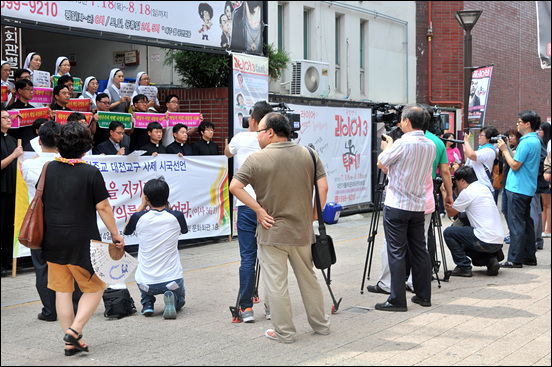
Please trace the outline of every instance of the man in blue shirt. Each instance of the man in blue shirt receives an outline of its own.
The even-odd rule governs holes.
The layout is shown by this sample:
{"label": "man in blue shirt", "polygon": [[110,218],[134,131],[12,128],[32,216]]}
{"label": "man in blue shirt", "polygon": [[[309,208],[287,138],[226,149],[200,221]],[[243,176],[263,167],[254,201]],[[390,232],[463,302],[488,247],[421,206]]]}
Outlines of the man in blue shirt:
{"label": "man in blue shirt", "polygon": [[530,216],[530,206],[532,198],[535,194],[537,186],[537,181],[540,159],[540,153],[541,145],[536,133],[541,121],[537,112],[525,110],[518,115],[517,130],[523,135],[513,158],[510,154],[505,143],[501,138],[498,142],[498,146],[511,169],[507,177],[505,189],[509,213],[507,218],[511,241],[508,253],[508,261],[502,263],[500,267],[520,268],[524,265],[537,265],[536,254],[534,223]]}

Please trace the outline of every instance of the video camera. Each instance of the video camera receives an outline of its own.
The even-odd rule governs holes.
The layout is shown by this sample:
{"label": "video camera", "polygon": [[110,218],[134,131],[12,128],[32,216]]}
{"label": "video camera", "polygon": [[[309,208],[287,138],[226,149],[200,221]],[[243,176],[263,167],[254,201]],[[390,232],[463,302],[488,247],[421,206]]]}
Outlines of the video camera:
{"label": "video camera", "polygon": [[[293,113],[293,109],[292,111],[287,104],[282,102],[278,103],[270,103],[271,107],[273,108],[273,112],[279,113],[285,116],[288,120],[290,124],[291,129],[291,133],[290,138],[293,139],[297,139],[298,137],[297,131],[301,130],[300,118],[300,114],[296,113]],[[243,117],[242,124],[242,128],[249,129],[249,116]],[[254,111],[250,110],[249,115]]]}
{"label": "video camera", "polygon": [[496,136],[491,138],[490,141],[490,142],[494,144],[498,142],[498,140],[502,139],[503,141],[507,143],[509,137],[506,135],[500,134]]}
{"label": "video camera", "polygon": [[437,106],[433,106],[433,113],[427,130],[437,136],[442,135],[445,130],[449,129],[449,115],[441,112],[440,108]]}
{"label": "video camera", "polygon": [[372,123],[384,123],[385,130],[387,135],[391,136],[393,140],[398,140],[403,134],[402,130],[396,125],[401,122],[401,116],[404,105],[379,104],[379,105],[374,106],[372,116]]}

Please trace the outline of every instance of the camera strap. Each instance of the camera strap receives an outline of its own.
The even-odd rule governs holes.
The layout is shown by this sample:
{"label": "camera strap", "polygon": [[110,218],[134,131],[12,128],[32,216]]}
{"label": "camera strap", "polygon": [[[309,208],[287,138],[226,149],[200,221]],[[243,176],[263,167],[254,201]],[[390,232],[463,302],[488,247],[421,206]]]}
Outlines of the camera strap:
{"label": "camera strap", "polygon": [[307,147],[306,148],[309,152],[310,153],[313,160],[314,166],[314,176],[315,198],[315,202],[317,210],[319,226],[319,233],[321,237],[326,237],[326,231],[323,219],[323,215],[321,206],[320,202],[318,186],[317,187],[316,172],[316,158],[311,148]]}

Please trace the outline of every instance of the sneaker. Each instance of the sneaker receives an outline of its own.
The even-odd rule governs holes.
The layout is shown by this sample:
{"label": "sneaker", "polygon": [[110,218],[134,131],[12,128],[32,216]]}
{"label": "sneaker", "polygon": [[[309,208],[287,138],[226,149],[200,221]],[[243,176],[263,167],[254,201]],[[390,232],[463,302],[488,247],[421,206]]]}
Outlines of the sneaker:
{"label": "sneaker", "polygon": [[266,320],[271,320],[271,316],[270,311],[266,305],[265,303],[265,314]]}
{"label": "sneaker", "polygon": [[265,331],[265,337],[269,338],[269,339],[277,341],[277,337],[274,330],[273,329],[269,329]]}
{"label": "sneaker", "polygon": [[500,268],[500,265],[498,259],[496,258],[492,258],[487,266],[487,275],[492,276],[497,276]]}
{"label": "sneaker", "polygon": [[154,314],[154,310],[153,303],[149,302],[148,302],[143,305],[143,310],[142,308],[141,314],[148,317],[152,316]]}
{"label": "sneaker", "polygon": [[253,323],[254,321],[254,313],[252,309],[253,308],[246,308],[244,311],[241,307],[239,313],[241,319],[246,323]]}
{"label": "sneaker", "polygon": [[174,294],[172,291],[166,291],[164,294],[164,300],[165,306],[163,316],[164,319],[176,319],[175,299]]}
{"label": "sneaker", "polygon": [[453,271],[452,270],[451,276],[470,277],[472,277],[472,270],[470,269],[465,270],[461,268],[458,266],[457,265]]}
{"label": "sneaker", "polygon": [[545,233],[543,232],[541,236],[543,237],[541,238],[551,238],[552,234],[552,233]]}
{"label": "sneaker", "polygon": [[508,236],[504,237],[504,243],[509,244],[510,244],[510,235],[506,235]]}

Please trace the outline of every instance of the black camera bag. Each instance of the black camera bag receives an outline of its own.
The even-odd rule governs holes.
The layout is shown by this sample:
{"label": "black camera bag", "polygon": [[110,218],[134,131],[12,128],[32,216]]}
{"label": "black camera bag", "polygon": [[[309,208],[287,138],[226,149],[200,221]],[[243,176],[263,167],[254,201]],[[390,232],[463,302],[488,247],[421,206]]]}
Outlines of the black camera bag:
{"label": "black camera bag", "polygon": [[104,315],[107,318],[119,319],[126,316],[130,315],[136,312],[136,308],[133,300],[130,294],[128,289],[118,289],[106,288],[103,295],[103,300],[105,308]]}

